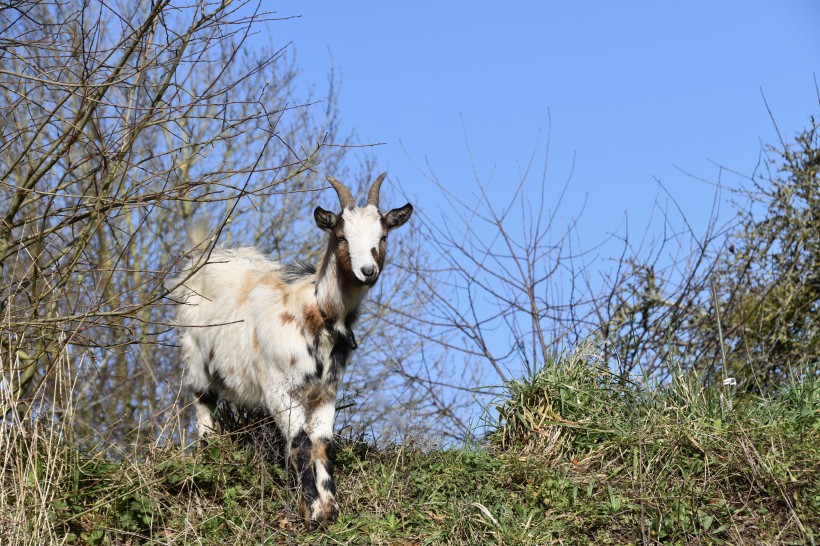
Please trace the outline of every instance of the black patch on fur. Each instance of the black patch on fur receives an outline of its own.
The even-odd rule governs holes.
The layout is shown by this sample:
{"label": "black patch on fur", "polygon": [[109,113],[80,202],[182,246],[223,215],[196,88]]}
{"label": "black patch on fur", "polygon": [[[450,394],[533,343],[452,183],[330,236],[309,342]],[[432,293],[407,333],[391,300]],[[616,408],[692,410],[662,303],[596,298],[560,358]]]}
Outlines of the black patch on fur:
{"label": "black patch on fur", "polygon": [[347,336],[341,335],[337,333],[335,341],[330,354],[330,363],[328,373],[328,381],[332,384],[338,381],[343,375],[351,350]]}
{"label": "black patch on fur", "polygon": [[297,390],[297,392],[301,392],[305,390],[305,388],[313,386],[319,383],[321,379],[321,376],[318,376],[314,373],[304,374],[302,385]]}
{"label": "black patch on fur", "polygon": [[318,349],[319,341],[319,336],[317,335],[314,339],[312,344],[308,344],[307,347],[308,354],[314,361],[315,365],[315,369],[313,373],[307,375],[305,378],[305,383],[312,383],[321,379],[324,372],[324,364]]}
{"label": "black patch on fur", "polygon": [[357,349],[358,345],[352,330],[349,330],[343,338],[347,346],[351,351]]}
{"label": "black patch on fur", "polygon": [[314,217],[316,225],[321,229],[326,231],[334,229],[341,219],[341,215],[337,215],[331,212],[325,210],[320,207],[316,207],[314,211]]}
{"label": "black patch on fur", "polygon": [[333,495],[335,496],[336,494],[336,490],[334,481],[330,478],[326,478],[328,479],[323,480],[322,484],[321,484],[324,490],[329,492]]}
{"label": "black patch on fur", "polygon": [[227,389],[224,375],[219,370],[215,370],[211,375],[211,388],[219,391],[223,391]]}
{"label": "black patch on fur", "polygon": [[305,503],[309,508],[318,497],[314,471],[311,465],[311,454],[312,442],[304,430],[300,430],[291,442],[291,461],[296,473]]}
{"label": "black patch on fur", "polygon": [[351,311],[347,316],[345,320],[345,326],[352,336],[353,326],[358,319],[360,314],[360,309],[357,307]]}
{"label": "black patch on fur", "polygon": [[396,229],[408,221],[413,211],[413,206],[409,203],[408,203],[402,207],[392,210],[385,214],[383,217],[388,230]]}
{"label": "black patch on fur", "polygon": [[287,264],[282,273],[282,278],[286,283],[291,284],[301,281],[307,277],[314,276],[316,273],[317,269],[315,265],[296,258],[295,260]]}
{"label": "black patch on fur", "polygon": [[218,395],[209,389],[205,391],[195,391],[194,394],[197,401],[209,407],[210,408],[214,408],[217,404],[219,399]]}
{"label": "black patch on fur", "polygon": [[291,449],[295,450],[300,452],[304,450],[309,454],[312,446],[312,442],[307,434],[304,430],[300,430],[294,437],[291,442]]}

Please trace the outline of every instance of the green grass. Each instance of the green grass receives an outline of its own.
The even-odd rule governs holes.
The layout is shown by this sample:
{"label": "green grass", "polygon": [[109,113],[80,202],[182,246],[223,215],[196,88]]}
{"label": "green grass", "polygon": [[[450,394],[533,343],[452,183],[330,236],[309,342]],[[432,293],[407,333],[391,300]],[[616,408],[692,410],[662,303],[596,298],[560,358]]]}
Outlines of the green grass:
{"label": "green grass", "polygon": [[396,446],[383,450],[359,442],[341,441],[337,452],[337,482],[342,510],[339,521],[321,532],[306,533],[295,515],[296,495],[279,466],[265,461],[257,452],[224,438],[204,446],[155,448],[117,460],[78,451],[65,430],[56,430],[50,419],[2,429],[0,452],[3,468],[0,496],[0,544],[11,544],[609,544],[815,544],[820,527],[820,384],[814,372],[766,397],[740,396],[717,387],[702,388],[693,376],[684,374],[659,390],[637,385],[595,367],[593,355],[577,353],[552,363],[532,381],[510,384],[508,397],[498,401],[499,421],[482,444],[449,449]]}

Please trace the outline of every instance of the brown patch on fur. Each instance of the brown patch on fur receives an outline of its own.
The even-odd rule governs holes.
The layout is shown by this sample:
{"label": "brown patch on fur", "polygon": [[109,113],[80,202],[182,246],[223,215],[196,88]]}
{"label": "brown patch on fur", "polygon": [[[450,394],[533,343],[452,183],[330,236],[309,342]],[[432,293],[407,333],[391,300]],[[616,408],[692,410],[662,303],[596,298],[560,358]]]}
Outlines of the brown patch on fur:
{"label": "brown patch on fur", "polygon": [[247,272],[244,277],[237,294],[237,298],[238,306],[241,307],[247,302],[250,294],[258,284],[257,276],[252,272]]}
{"label": "brown patch on fur", "polygon": [[387,248],[386,240],[382,239],[379,244],[378,255],[376,259],[380,273],[383,269],[386,255],[386,246]]}
{"label": "brown patch on fur", "polygon": [[337,317],[337,313],[329,303],[330,302],[322,302],[320,305],[319,310],[325,324],[334,322]]}
{"label": "brown patch on fur", "polygon": [[215,356],[215,351],[214,347],[212,347],[209,349],[208,358],[209,363],[213,361]]}
{"label": "brown patch on fur", "polygon": [[336,391],[332,386],[320,383],[315,383],[311,384],[306,384],[294,390],[290,394],[302,403],[308,412],[311,413],[317,408],[324,405],[335,402],[336,396]]}
{"label": "brown patch on fur", "polygon": [[337,265],[341,274],[345,279],[357,281],[352,269],[352,260],[347,245],[337,247],[335,254],[337,262]]}
{"label": "brown patch on fur", "polygon": [[284,283],[277,275],[268,273],[268,274],[263,275],[259,282],[277,292],[284,292]]}
{"label": "brown patch on fur", "polygon": [[295,367],[297,363],[297,359],[296,356],[291,356],[289,364],[291,368]]}
{"label": "brown patch on fur", "polygon": [[305,325],[311,333],[315,334],[323,328],[325,323],[323,316],[319,309],[316,305],[306,305],[303,310]]}
{"label": "brown patch on fur", "polygon": [[329,455],[327,451],[328,445],[325,441],[320,440],[313,443],[311,452],[311,456],[312,460],[317,460],[325,466],[329,460]]}
{"label": "brown patch on fur", "polygon": [[[333,250],[339,271],[342,277],[348,280],[358,282],[352,270],[352,262],[349,250],[349,246],[345,243],[342,244],[336,243],[332,250]],[[335,237],[339,237],[344,236],[344,222],[340,216],[340,220],[335,227],[333,232]]]}
{"label": "brown patch on fur", "polygon": [[280,315],[280,321],[284,324],[291,324],[296,322],[296,317],[292,314],[288,312],[285,312]]}
{"label": "brown patch on fur", "polygon": [[386,246],[384,242],[380,242],[379,249],[373,248],[371,250],[371,254],[374,260],[377,264],[379,274],[383,269],[384,265],[385,251]]}
{"label": "brown patch on fur", "polygon": [[252,340],[252,345],[253,349],[258,350],[260,343],[257,332],[254,328]]}

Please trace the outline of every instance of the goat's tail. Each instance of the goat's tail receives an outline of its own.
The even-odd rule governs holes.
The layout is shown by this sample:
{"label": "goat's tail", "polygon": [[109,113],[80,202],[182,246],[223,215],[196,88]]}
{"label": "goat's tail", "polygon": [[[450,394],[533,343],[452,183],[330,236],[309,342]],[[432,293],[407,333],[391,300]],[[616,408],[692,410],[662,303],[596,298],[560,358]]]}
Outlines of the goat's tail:
{"label": "goat's tail", "polygon": [[191,254],[196,255],[207,253],[213,242],[213,237],[207,221],[204,217],[200,217],[189,222],[187,226],[187,233],[189,245],[191,250]]}
{"label": "goat's tail", "polygon": [[169,278],[166,284],[169,288],[171,296],[179,302],[186,302],[190,291],[201,292],[202,288],[199,284],[198,278],[195,274],[197,270],[204,266],[212,250],[214,237],[211,233],[206,219],[201,217],[187,222],[186,228],[188,241],[186,246],[188,250],[183,254],[184,262],[178,274]]}
{"label": "goat's tail", "polygon": [[186,229],[188,238],[188,248],[190,249],[187,253],[191,260],[190,269],[195,270],[204,265],[210,256],[215,244],[216,237],[210,229],[206,218],[200,217],[189,222]]}

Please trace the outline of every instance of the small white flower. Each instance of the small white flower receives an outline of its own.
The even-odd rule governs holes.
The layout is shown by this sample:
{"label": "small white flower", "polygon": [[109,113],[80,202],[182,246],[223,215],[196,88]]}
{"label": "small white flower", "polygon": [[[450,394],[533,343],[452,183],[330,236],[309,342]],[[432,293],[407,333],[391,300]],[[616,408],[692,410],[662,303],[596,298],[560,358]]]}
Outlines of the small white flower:
{"label": "small white flower", "polygon": [[726,386],[736,386],[737,382],[735,378],[734,377],[730,377],[723,380],[723,385]]}

